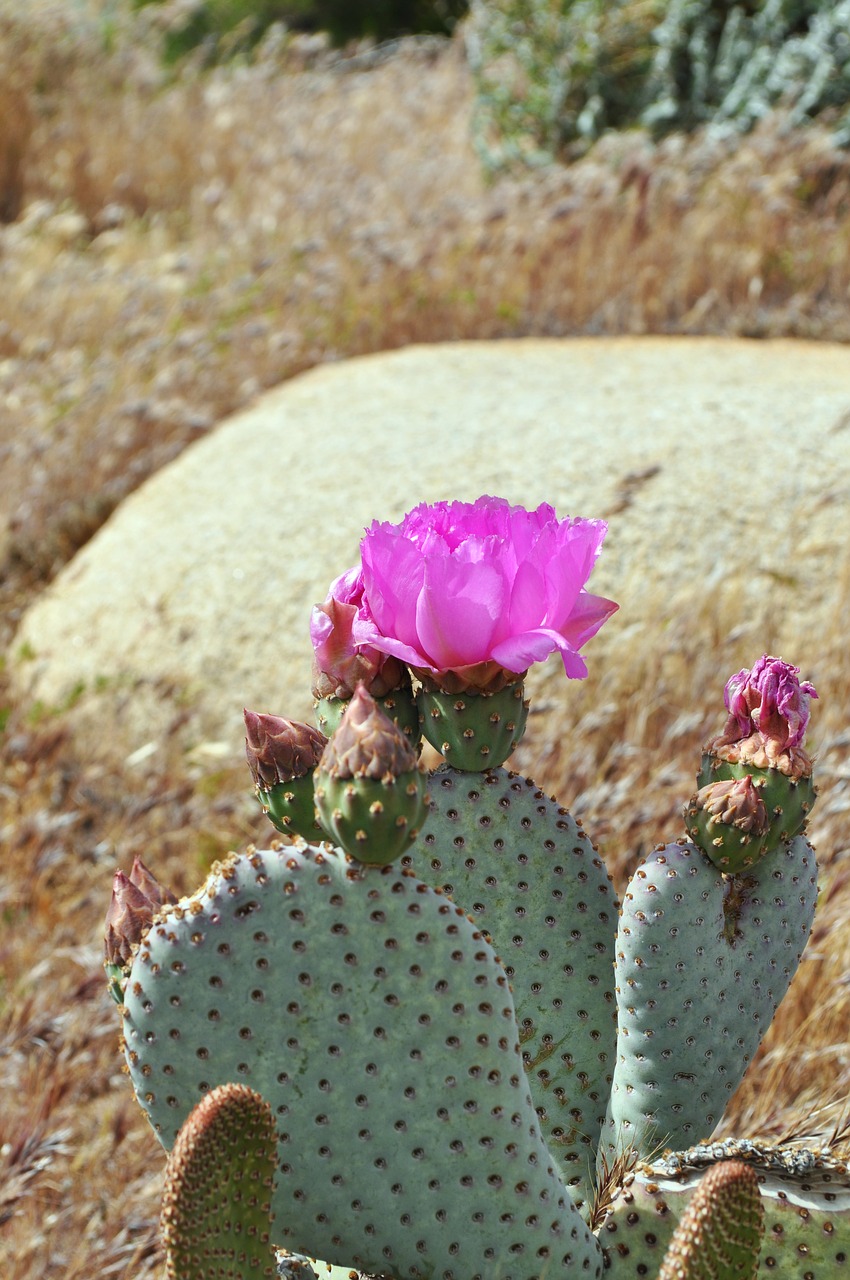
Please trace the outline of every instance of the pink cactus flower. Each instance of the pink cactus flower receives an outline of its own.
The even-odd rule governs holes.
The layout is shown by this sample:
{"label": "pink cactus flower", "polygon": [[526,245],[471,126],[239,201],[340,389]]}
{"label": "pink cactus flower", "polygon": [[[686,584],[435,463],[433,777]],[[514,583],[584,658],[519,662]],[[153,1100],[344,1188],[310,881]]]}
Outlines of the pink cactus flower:
{"label": "pink cactus flower", "polygon": [[512,506],[504,499],[484,496],[473,503],[445,502],[418,505],[398,524],[373,522],[361,542],[363,597],[352,628],[355,640],[402,660],[420,674],[440,675],[496,667],[519,676],[531,665],[558,650],[569,678],[584,678],[588,671],[579,651],[619,606],[584,590],[608,528],[602,520],[558,519],[552,506],[543,503],[534,511]]}
{"label": "pink cactus flower", "polygon": [[736,748],[737,754],[757,762],[761,757],[769,765],[792,762],[798,757],[807,762],[803,746],[810,715],[809,700],[818,696],[812,683],[799,680],[799,668],[770,655],[763,655],[751,669],[743,669],[728,680],[723,695],[729,716],[723,733],[711,743],[714,750],[730,747]]}

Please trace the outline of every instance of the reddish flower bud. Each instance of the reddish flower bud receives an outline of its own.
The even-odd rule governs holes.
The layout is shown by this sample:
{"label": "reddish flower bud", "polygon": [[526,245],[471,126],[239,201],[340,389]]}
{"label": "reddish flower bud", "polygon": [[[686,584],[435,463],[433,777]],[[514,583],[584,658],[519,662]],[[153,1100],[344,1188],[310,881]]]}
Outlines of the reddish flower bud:
{"label": "reddish flower bud", "polygon": [[349,699],[360,683],[375,697],[382,697],[410,681],[403,662],[369,645],[356,643],[353,634],[353,625],[362,604],[363,590],[362,570],[354,568],[339,576],[331,585],[328,596],[323,604],[314,606],[311,617],[310,630],[314,653],[313,695],[317,698]]}
{"label": "reddish flower bud", "polygon": [[326,746],[319,767],[334,778],[345,779],[364,777],[379,780],[398,777],[402,774],[418,770],[417,758],[406,736],[382,710],[364,687],[360,685],[348,703],[346,711],[338,728]]}
{"label": "reddish flower bud", "polygon": [[319,760],[327,740],[318,730],[306,724],[267,714],[253,712],[246,709],[244,715],[246,730],[246,756],[256,787],[267,791],[277,784],[306,776],[312,772]]}
{"label": "reddish flower bud", "polygon": [[128,968],[135,947],[151,925],[155,908],[148,896],[119,869],[114,875],[112,896],[106,919],[105,940],[105,964]]}
{"label": "reddish flower bud", "polygon": [[765,805],[750,775],[742,778],[725,779],[703,786],[697,793],[695,800],[697,807],[720,823],[754,835],[761,835],[768,829],[769,819]]}
{"label": "reddish flower bud", "polygon": [[129,881],[145,895],[154,910],[164,905],[172,904],[177,902],[177,898],[171,891],[163,887],[138,855],[136,855],[129,876]]}

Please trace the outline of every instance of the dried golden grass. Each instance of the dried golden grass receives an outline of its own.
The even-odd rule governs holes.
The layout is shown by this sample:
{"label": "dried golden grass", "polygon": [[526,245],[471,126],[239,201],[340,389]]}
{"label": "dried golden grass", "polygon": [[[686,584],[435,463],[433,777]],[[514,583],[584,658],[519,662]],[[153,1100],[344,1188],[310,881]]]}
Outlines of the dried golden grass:
{"label": "dried golden grass", "polygon": [[[64,3],[40,0],[26,9],[0,3],[0,253],[0,598],[4,644],[20,609],[132,488],[225,414],[265,387],[319,360],[417,341],[522,334],[669,331],[850,335],[850,164],[818,131],[785,135],[776,120],[745,141],[608,139],[575,168],[485,184],[466,132],[471,90],[460,46],[409,48],[367,70],[299,63],[295,54],[268,47],[256,65],[164,79],[146,47],[117,35],[112,53]],[[153,1276],[161,1264],[155,1229],[163,1160],[121,1074],[117,1016],[101,981],[100,935],[114,867],[140,853],[178,891],[194,886],[213,857],[267,833],[247,794],[240,764],[201,778],[176,757],[155,774],[91,764],[78,756],[69,724],[28,725],[9,704],[0,669],[0,707],[9,713],[0,745],[0,1095],[0,1250],[7,1279]],[[842,563],[820,607],[795,611],[792,585],[749,602],[746,628],[733,601],[747,583],[658,602],[658,633],[599,644],[588,681],[571,687],[557,717],[541,696],[517,764],[573,807],[602,846],[619,886],[642,851],[679,834],[701,740],[716,723],[718,682],[766,648],[806,660],[823,698],[813,721],[823,791],[812,823],[825,883],[812,947],[723,1128],[767,1137],[833,1123],[850,1095],[846,834],[848,747],[843,717],[850,690],[846,653],[850,572]]]}

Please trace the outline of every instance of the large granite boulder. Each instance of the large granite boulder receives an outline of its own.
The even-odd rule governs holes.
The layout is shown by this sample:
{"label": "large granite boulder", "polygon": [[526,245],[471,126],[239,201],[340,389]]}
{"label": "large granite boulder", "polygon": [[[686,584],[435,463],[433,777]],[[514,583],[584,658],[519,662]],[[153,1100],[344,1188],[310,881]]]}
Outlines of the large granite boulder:
{"label": "large granite boulder", "polygon": [[[71,705],[81,734],[100,723],[99,741],[126,755],[151,753],[169,736],[182,746],[239,752],[243,705],[304,719],[310,715],[308,613],[335,575],[355,562],[361,529],[374,518],[397,518],[418,501],[494,493],[526,506],[549,500],[561,515],[606,516],[611,527],[590,588],[619,601],[622,609],[586,650],[590,664],[623,663],[651,650],[662,665],[671,618],[718,603],[719,627],[742,626],[773,600],[774,638],[815,637],[818,619],[837,606],[835,563],[847,544],[850,479],[850,351],[844,346],[783,341],[648,338],[508,341],[421,346],[318,368],[283,385],[219,426],[131,496],[26,614],[13,649],[14,678],[22,695],[52,709]],[[557,701],[564,683],[550,661],[534,678]],[[763,647],[753,636],[753,660]]]}

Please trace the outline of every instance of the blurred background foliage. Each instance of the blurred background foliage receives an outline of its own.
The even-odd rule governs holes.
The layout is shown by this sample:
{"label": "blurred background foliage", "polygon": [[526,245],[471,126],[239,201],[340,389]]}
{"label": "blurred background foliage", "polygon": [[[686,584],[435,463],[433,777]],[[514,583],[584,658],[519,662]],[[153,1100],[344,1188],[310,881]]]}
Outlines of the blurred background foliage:
{"label": "blurred background foliage", "polygon": [[798,126],[824,114],[840,146],[850,144],[850,0],[558,0],[403,0],[183,0],[133,0],[135,8],[170,12],[163,26],[164,57],[171,64],[199,48],[211,62],[252,49],[275,23],[291,33],[325,33],[334,47],[365,38],[380,42],[411,34],[451,34],[460,23],[477,89],[474,128],[477,150],[489,170],[576,158],[606,131],[643,127],[657,137],[673,131],[689,132],[705,124],[745,132],[776,108],[787,109],[789,126]]}
{"label": "blurred background foliage", "polygon": [[575,158],[608,130],[642,126],[657,136],[710,124],[721,129],[746,131],[776,108],[785,109],[791,128],[822,115],[840,146],[850,144],[850,0],[653,0],[473,0],[466,37],[477,90],[475,129],[477,149],[489,168]]}
{"label": "blurred background foliage", "polygon": [[[195,0],[183,6],[184,18],[171,23],[165,37],[166,60],[174,61],[200,46],[205,46],[209,53],[216,56],[251,47],[261,39],[273,23],[280,23],[293,32],[327,32],[332,45],[341,46],[351,41],[366,38],[382,41],[413,34],[451,34],[458,19],[468,12],[468,0]],[[163,4],[163,0],[133,0],[137,10]]]}

